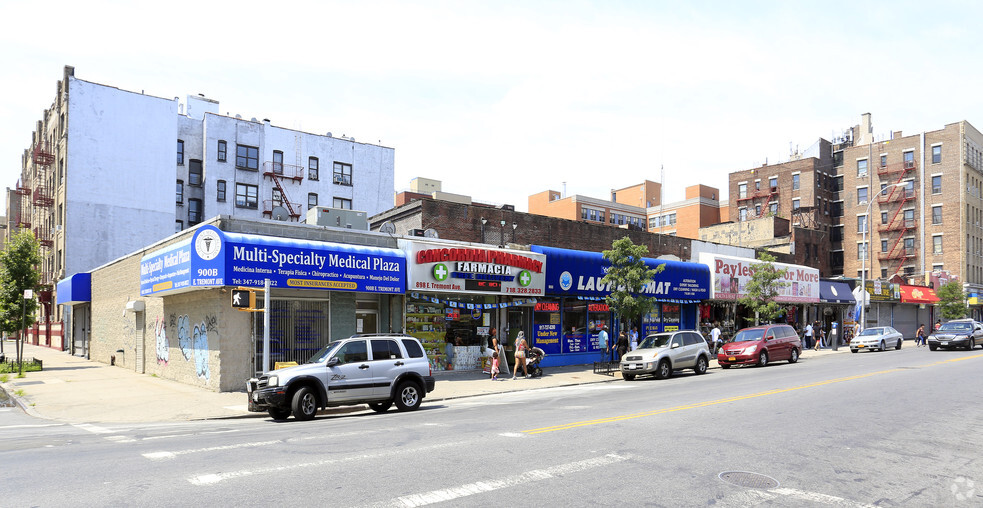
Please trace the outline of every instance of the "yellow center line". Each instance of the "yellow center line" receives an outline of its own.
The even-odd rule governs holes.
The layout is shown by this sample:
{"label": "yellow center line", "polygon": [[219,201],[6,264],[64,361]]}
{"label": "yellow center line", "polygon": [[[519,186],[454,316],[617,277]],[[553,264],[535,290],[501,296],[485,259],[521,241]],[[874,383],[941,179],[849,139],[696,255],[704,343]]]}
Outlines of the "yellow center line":
{"label": "yellow center line", "polygon": [[[686,410],[699,408],[745,400],[810,388],[866,378],[879,375],[902,371],[906,369],[897,368],[816,382],[788,388],[776,389],[751,394],[735,396],[721,399],[677,406],[638,413],[568,423],[554,426],[525,430],[520,432],[528,434],[538,434],[570,429],[587,426],[610,423]],[[983,353],[978,355],[968,356],[931,363],[919,367],[929,367],[959,361],[983,357]]]}

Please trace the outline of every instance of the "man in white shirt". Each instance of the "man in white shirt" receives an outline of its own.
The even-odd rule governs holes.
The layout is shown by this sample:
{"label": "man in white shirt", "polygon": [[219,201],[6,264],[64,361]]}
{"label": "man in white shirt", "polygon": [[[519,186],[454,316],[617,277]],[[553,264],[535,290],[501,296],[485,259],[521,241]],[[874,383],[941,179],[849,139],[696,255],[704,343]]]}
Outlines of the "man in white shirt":
{"label": "man in white shirt", "polygon": [[632,327],[632,328],[629,334],[630,344],[630,350],[635,350],[638,346],[638,334],[637,327]]}
{"label": "man in white shirt", "polygon": [[721,331],[719,327],[718,323],[714,323],[714,328],[710,331],[711,337],[711,341],[713,345],[713,355],[717,352],[721,346]]}
{"label": "man in white shirt", "polygon": [[805,329],[804,337],[805,343],[804,347],[812,349],[814,345],[813,340],[813,327],[811,323],[808,323]]}

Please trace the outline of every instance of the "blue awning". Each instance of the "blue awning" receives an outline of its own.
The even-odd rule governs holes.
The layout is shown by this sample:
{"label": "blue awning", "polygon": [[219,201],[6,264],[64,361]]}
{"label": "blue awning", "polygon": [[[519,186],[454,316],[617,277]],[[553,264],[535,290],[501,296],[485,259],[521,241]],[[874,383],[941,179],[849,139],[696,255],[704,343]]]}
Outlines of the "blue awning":
{"label": "blue awning", "polygon": [[56,304],[61,305],[72,305],[80,303],[86,303],[91,301],[91,273],[77,273],[69,277],[58,282],[56,287],[57,289]]}
{"label": "blue awning", "polygon": [[[529,250],[546,255],[546,294],[590,298],[602,298],[610,293],[612,288],[601,281],[610,265],[600,252],[591,252],[532,245]],[[654,276],[653,282],[643,288],[642,294],[662,302],[679,303],[696,303],[710,298],[710,277],[709,268],[705,264],[650,258],[642,258],[649,268],[663,267],[662,271]]]}
{"label": "blue awning", "polygon": [[853,295],[851,290],[846,283],[841,282],[821,281],[820,282],[820,301],[824,303],[855,304],[856,300]]}

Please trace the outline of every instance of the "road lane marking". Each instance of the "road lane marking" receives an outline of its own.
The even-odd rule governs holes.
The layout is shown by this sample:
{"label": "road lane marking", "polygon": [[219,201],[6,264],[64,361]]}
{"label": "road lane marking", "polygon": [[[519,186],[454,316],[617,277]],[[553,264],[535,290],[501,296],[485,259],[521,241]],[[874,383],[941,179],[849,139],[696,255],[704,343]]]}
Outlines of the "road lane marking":
{"label": "road lane marking", "polygon": [[296,463],[280,466],[243,470],[212,474],[204,474],[191,477],[187,479],[192,485],[201,486],[213,485],[226,480],[249,476],[283,472],[297,469],[340,464],[362,460],[381,459],[387,459],[395,455],[418,453],[428,454],[439,449],[460,446],[475,446],[475,441],[465,441],[463,442],[452,442],[423,447],[409,449],[391,450],[376,453],[355,455],[337,459],[328,459],[310,462]]}
{"label": "road lane marking", "polygon": [[99,434],[109,434],[117,431],[112,430],[102,427],[86,423],[82,423],[80,424],[72,424],[76,427],[87,431],[92,433]]}
{"label": "road lane marking", "polygon": [[201,448],[170,452],[166,451],[151,452],[142,454],[145,457],[152,460],[171,459],[180,455],[216,451],[222,451],[235,449],[265,446],[284,442],[281,440],[274,440],[272,441],[245,443]]}
{"label": "road lane marking", "polygon": [[30,424],[14,425],[4,426],[0,427],[0,430],[12,429],[23,428],[37,428],[57,426],[63,426],[67,424],[61,423],[52,423],[50,424]]}
{"label": "road lane marking", "polygon": [[780,488],[769,489],[768,492],[783,496],[816,503],[835,506],[866,508],[876,508],[872,505],[853,501],[844,498],[815,492],[802,491],[796,489],[780,487]]}
{"label": "road lane marking", "polygon": [[401,507],[410,508],[445,502],[470,496],[518,486],[529,483],[596,468],[602,467],[629,459],[629,457],[613,454],[606,455],[546,468],[527,471],[518,475],[466,484],[454,487],[399,497],[387,502],[369,505],[375,507]]}
{"label": "road lane marking", "polygon": [[553,426],[521,431],[528,434],[538,434],[572,429],[574,428],[615,422],[664,414],[668,413],[729,403],[799,390],[849,381],[895,372],[903,371],[904,369],[897,368],[811,383],[794,387],[770,390],[746,395],[742,395],[709,401],[683,405],[639,413],[609,417],[569,423]]}

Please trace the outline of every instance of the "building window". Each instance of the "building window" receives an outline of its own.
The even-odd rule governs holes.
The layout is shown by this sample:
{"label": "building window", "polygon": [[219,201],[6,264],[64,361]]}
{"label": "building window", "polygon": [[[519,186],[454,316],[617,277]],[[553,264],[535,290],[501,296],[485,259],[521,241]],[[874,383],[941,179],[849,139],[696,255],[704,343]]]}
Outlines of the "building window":
{"label": "building window", "polygon": [[888,214],[886,211],[882,211],[881,214],[881,224],[885,226],[888,222]]}
{"label": "building window", "polygon": [[861,259],[861,260],[866,258],[865,245],[866,244],[860,243],[858,245],[858,255],[857,259]]}
{"label": "building window", "polygon": [[941,149],[941,145],[932,146],[932,163],[937,164],[941,162],[941,158],[942,154]]}
{"label": "building window", "polygon": [[933,243],[933,254],[938,255],[943,254],[942,247],[942,235],[933,235],[932,239]]}
{"label": "building window", "polygon": [[770,206],[770,213],[774,215],[777,215],[778,211],[778,203],[771,203]]}
{"label": "building window", "polygon": [[755,188],[755,191],[760,191],[760,180],[755,180],[754,184]]}
{"label": "building window", "polygon": [[282,206],[284,201],[282,192],[278,189],[272,189],[271,195],[271,199],[274,206]]}
{"label": "building window", "polygon": [[192,186],[201,186],[202,182],[202,161],[198,160],[189,160],[189,179],[188,183]]}
{"label": "building window", "polygon": [[318,195],[315,193],[309,193],[308,196],[308,209],[312,209],[318,206]]}
{"label": "building window", "polygon": [[793,199],[792,202],[792,212],[795,213],[799,211],[800,207],[800,199]]}
{"label": "building window", "polygon": [[880,167],[882,168],[886,168],[887,164],[887,155],[883,153],[880,157]]}
{"label": "building window", "polygon": [[739,221],[745,221],[747,218],[747,209],[745,208],[740,208],[739,211],[739,218],[738,216]]}
{"label": "building window", "polygon": [[202,203],[200,199],[190,198],[188,201],[188,222],[189,226],[195,225],[201,222],[202,218]]}
{"label": "building window", "polygon": [[594,221],[598,220],[597,219],[597,211],[593,209],[590,209],[589,212],[589,220]]}
{"label": "building window", "polygon": [[181,220],[176,220],[176,223],[175,228],[176,226],[175,232],[179,232],[183,230],[183,221]]}
{"label": "building window", "polygon": [[755,215],[756,217],[760,217],[761,213],[761,206],[762,205],[759,204],[755,205]]}
{"label": "building window", "polygon": [[904,251],[906,255],[914,255],[914,238],[904,238]]}
{"label": "building window", "polygon": [[865,232],[867,224],[867,215],[859,215],[857,218],[857,233],[861,233]]}
{"label": "building window", "polygon": [[842,151],[836,151],[832,153],[833,157],[833,167],[839,167],[843,166],[844,162],[844,157]]}
{"label": "building window", "polygon": [[931,177],[932,187],[932,194],[942,194],[941,185],[941,175],[935,175]]}
{"label": "building window", "polygon": [[888,250],[888,240],[882,238],[881,243],[881,252],[885,254]]}
{"label": "building window", "polygon": [[184,141],[179,139],[177,141],[177,165],[184,165]]}
{"label": "building window", "polygon": [[887,268],[881,268],[881,277],[882,279],[886,279],[887,277]]}
{"label": "building window", "polygon": [[236,183],[236,207],[245,208],[256,209],[258,205],[258,187],[255,185]]}
{"label": "building window", "polygon": [[245,169],[254,171],[258,171],[258,149],[259,148],[245,145],[237,145],[236,150],[236,167],[240,169]]}
{"label": "building window", "polygon": [[334,162],[333,167],[333,183],[341,185],[352,185],[352,165],[338,162]]}
{"label": "building window", "polygon": [[769,180],[769,185],[772,189],[776,189],[778,185],[777,178],[778,177],[771,177]]}
{"label": "building window", "polygon": [[226,162],[227,158],[227,144],[225,140],[219,140],[217,146],[217,161],[222,162]]}
{"label": "building window", "polygon": [[830,214],[834,217],[839,217],[843,216],[843,201],[835,201],[830,204]]}
{"label": "building window", "polygon": [[314,181],[319,181],[319,162],[318,158],[314,157],[309,157],[309,168],[308,179]]}
{"label": "building window", "polygon": [[184,200],[184,182],[181,180],[177,180],[176,185],[176,203],[183,204]]}
{"label": "building window", "polygon": [[220,202],[226,202],[226,185],[227,185],[225,180],[217,180],[217,194],[216,199]]}
{"label": "building window", "polygon": [[739,183],[738,188],[738,199],[742,199],[747,197],[747,184],[745,183]]}
{"label": "building window", "polygon": [[942,224],[942,205],[932,206],[932,224],[937,225]]}
{"label": "building window", "polygon": [[343,198],[337,198],[337,197],[333,199],[333,207],[340,209],[352,209],[352,200]]}
{"label": "building window", "polygon": [[283,175],[283,152],[274,150],[273,153],[273,172],[278,175]]}
{"label": "building window", "polygon": [[904,169],[909,169],[914,168],[915,163],[914,162],[914,151],[905,151],[903,154]]}
{"label": "building window", "polygon": [[906,227],[912,227],[914,224],[914,209],[907,209],[903,211],[903,216],[905,223]]}
{"label": "building window", "polygon": [[800,174],[793,174],[792,177],[792,190],[799,190],[800,188]]}
{"label": "building window", "polygon": [[868,187],[861,187],[857,189],[858,204],[866,204],[868,200]]}
{"label": "building window", "polygon": [[863,177],[867,176],[868,163],[867,159],[857,159],[857,177]]}
{"label": "building window", "polygon": [[932,267],[933,272],[940,272],[944,269],[944,265],[942,264],[933,264]]}

